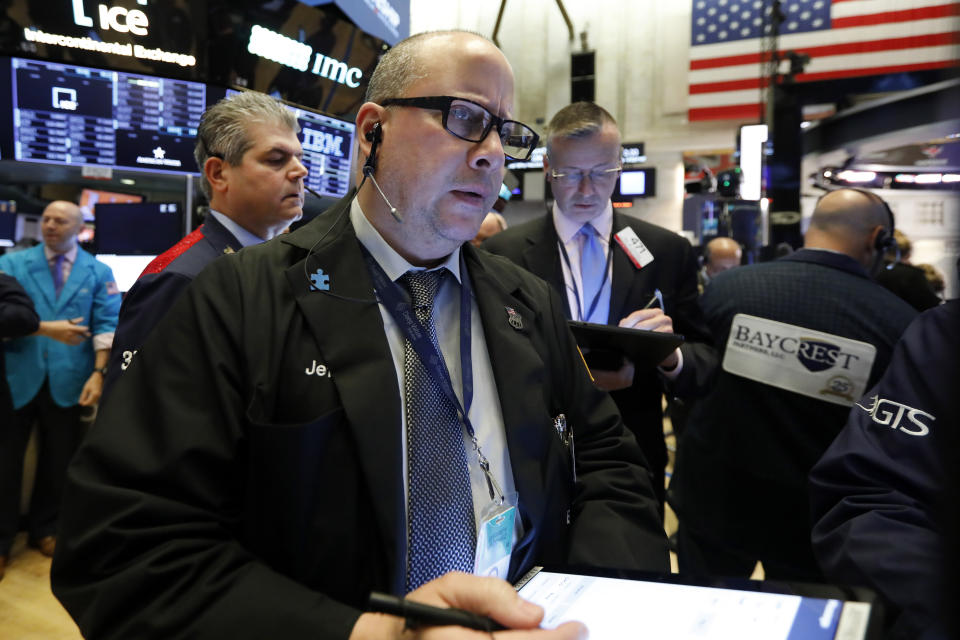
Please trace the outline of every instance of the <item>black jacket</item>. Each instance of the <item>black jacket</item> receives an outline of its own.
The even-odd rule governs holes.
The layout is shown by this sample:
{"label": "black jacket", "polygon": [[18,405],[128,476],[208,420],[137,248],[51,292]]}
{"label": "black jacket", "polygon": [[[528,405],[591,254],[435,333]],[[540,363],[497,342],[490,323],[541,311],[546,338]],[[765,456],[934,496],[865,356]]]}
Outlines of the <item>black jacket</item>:
{"label": "black jacket", "polygon": [[[216,261],[199,276],[152,333],[116,386],[70,470],[52,579],[54,591],[89,638],[231,637],[345,638],[371,590],[402,592],[406,551],[399,385],[370,280],[348,215],[349,197],[298,231]],[[504,260],[464,246],[465,258],[496,379],[525,535],[514,550],[509,576],[513,580],[536,563],[563,562],[667,571],[666,543],[639,450],[607,396],[595,390],[579,361],[557,297],[543,283]],[[563,412],[576,433],[577,483],[573,484],[569,458],[551,422]],[[312,291],[303,266],[308,253],[310,267],[333,275],[330,291]],[[332,376],[304,375],[313,360],[326,365]],[[507,306],[524,318],[521,331],[508,324]]]}

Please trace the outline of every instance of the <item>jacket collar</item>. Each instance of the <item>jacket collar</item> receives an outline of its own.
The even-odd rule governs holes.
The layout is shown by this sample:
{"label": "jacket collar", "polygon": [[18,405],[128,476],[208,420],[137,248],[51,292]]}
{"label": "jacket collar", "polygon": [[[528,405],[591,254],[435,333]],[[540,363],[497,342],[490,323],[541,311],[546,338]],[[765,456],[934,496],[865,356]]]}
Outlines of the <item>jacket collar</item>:
{"label": "jacket collar", "polygon": [[862,278],[871,279],[868,273],[861,264],[846,254],[823,249],[807,248],[801,248],[793,253],[780,259],[781,260],[817,264],[828,267],[841,270]]}

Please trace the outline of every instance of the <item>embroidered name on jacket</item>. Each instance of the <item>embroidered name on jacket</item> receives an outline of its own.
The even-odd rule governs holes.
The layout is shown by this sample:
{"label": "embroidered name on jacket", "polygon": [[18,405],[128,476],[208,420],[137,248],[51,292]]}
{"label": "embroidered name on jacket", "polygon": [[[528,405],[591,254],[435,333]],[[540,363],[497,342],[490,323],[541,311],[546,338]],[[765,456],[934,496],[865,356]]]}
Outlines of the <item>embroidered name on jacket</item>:
{"label": "embroidered name on jacket", "polygon": [[[870,399],[873,403],[868,407],[856,402],[858,407],[866,411],[875,423],[883,426],[887,426],[891,429],[897,429],[906,434],[914,436],[925,436],[929,434],[931,425],[920,421],[921,417],[928,418],[931,423],[936,420],[935,416],[926,412],[892,400],[881,398],[876,394]],[[904,416],[909,420],[908,424],[901,423]]]}

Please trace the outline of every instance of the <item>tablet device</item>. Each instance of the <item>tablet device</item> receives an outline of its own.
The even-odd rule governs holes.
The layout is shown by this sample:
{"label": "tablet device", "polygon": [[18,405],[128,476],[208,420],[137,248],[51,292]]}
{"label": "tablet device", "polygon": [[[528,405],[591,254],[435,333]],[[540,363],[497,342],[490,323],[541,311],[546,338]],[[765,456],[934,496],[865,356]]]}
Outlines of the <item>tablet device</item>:
{"label": "tablet device", "polygon": [[546,609],[542,627],[553,628],[566,621],[579,621],[587,625],[591,640],[610,640],[628,638],[669,638],[676,640],[736,639],[741,640],[861,640],[879,637],[879,609],[873,593],[866,589],[844,589],[829,586],[730,579],[710,586],[685,583],[677,576],[642,579],[568,573],[536,567],[515,585],[520,595]]}
{"label": "tablet device", "polygon": [[659,332],[647,330],[576,321],[567,322],[590,368],[617,370],[622,364],[622,355],[630,358],[637,367],[655,367],[685,340],[681,334]]}

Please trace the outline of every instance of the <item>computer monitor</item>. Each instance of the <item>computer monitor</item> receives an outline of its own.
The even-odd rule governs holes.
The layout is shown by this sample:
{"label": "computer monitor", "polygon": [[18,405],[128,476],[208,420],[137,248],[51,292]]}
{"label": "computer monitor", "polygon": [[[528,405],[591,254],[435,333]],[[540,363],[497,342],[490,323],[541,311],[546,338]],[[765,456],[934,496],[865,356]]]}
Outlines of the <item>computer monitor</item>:
{"label": "computer monitor", "polygon": [[14,156],[16,160],[55,164],[104,166],[172,173],[197,173],[193,152],[197,127],[206,105],[206,85],[202,83],[46,61],[9,58],[12,94]]}
{"label": "computer monitor", "polygon": [[99,204],[95,210],[95,222],[96,228],[95,245],[97,254],[138,255],[157,255],[164,252],[179,241],[182,237],[183,223],[181,206],[177,203],[151,203]]}

